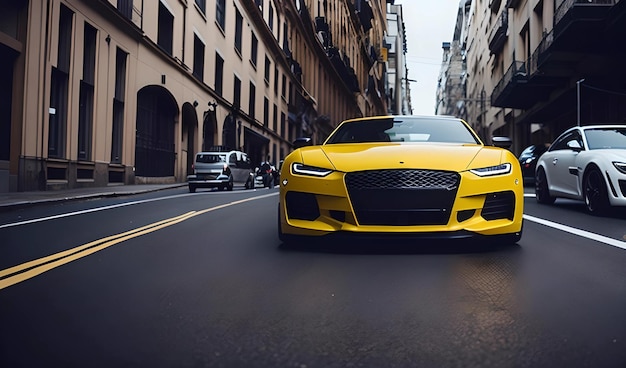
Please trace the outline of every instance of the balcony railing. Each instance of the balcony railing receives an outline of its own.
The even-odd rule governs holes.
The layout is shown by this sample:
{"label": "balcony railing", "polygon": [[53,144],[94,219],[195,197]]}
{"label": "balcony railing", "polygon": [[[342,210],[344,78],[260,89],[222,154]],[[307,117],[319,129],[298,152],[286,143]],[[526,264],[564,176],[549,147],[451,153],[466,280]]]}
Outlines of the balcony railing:
{"label": "balcony railing", "polygon": [[554,31],[544,32],[543,38],[534,52],[531,57],[528,67],[528,71],[531,76],[536,73],[541,63],[541,59],[549,49],[552,44],[554,40]]}
{"label": "balcony railing", "polygon": [[490,35],[489,40],[489,48],[492,53],[498,52],[502,47],[506,39],[506,34],[508,27],[508,13],[507,9],[504,9],[495,24]]}
{"label": "balcony railing", "polygon": [[558,24],[573,8],[577,6],[583,7],[590,7],[600,5],[614,5],[620,0],[562,0],[558,6],[554,16],[554,25]]}
{"label": "balcony railing", "polygon": [[492,106],[499,106],[496,101],[507,87],[513,83],[524,80],[528,79],[527,72],[526,63],[522,61],[514,61],[507,71],[503,76],[503,77],[495,87],[492,93],[491,98],[491,102]]}

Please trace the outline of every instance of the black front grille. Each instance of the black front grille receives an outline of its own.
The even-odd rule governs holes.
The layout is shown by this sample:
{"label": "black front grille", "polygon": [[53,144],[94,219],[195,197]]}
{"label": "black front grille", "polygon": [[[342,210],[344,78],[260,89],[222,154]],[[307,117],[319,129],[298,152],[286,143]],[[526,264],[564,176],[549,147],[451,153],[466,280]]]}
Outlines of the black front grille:
{"label": "black front grille", "polygon": [[348,193],[354,209],[357,220],[361,225],[381,225],[400,226],[423,225],[447,225],[460,180],[459,174],[455,172],[409,169],[407,170],[387,170],[355,172],[346,174],[345,180]]}
{"label": "black front grille", "polygon": [[511,191],[505,191],[507,192],[491,193],[487,195],[480,215],[486,220],[506,219],[513,220],[515,208],[515,194]]}

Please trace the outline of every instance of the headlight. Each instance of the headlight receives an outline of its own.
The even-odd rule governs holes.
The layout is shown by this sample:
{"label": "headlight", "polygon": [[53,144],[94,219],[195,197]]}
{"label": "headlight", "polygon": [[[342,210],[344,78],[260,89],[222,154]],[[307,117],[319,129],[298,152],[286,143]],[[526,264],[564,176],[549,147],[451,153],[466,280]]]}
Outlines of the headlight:
{"label": "headlight", "polygon": [[619,171],[626,174],[626,162],[612,162],[613,164],[616,168]]}
{"label": "headlight", "polygon": [[511,172],[511,167],[512,167],[510,163],[504,163],[499,165],[469,170],[469,171],[478,176],[484,177],[487,176],[502,175],[507,174]]}
{"label": "headlight", "polygon": [[301,163],[293,163],[291,167],[292,171],[294,174],[310,176],[324,177],[330,174],[333,170],[318,167],[310,166],[305,165]]}

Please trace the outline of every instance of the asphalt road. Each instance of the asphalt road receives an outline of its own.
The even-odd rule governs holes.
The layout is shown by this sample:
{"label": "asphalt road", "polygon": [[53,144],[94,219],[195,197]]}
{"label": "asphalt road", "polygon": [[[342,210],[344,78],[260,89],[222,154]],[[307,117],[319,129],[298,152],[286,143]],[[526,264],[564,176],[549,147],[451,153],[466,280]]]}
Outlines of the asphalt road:
{"label": "asphalt road", "polygon": [[622,210],[604,219],[588,215],[578,202],[558,200],[554,206],[539,206],[532,197],[526,199],[524,236],[517,246],[435,242],[343,244],[329,243],[283,248],[276,234],[277,189],[221,192],[203,191],[190,195],[184,188],[143,195],[47,205],[0,213],[0,367],[500,367],[626,367],[626,217]]}

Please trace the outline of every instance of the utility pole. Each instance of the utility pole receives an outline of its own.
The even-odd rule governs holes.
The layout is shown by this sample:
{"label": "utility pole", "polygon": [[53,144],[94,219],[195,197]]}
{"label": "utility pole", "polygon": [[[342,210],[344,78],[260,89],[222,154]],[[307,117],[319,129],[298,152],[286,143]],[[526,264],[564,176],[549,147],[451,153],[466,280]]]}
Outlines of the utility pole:
{"label": "utility pole", "polygon": [[577,86],[577,126],[580,126],[580,84],[585,81],[584,77],[583,79],[581,79],[576,82]]}

